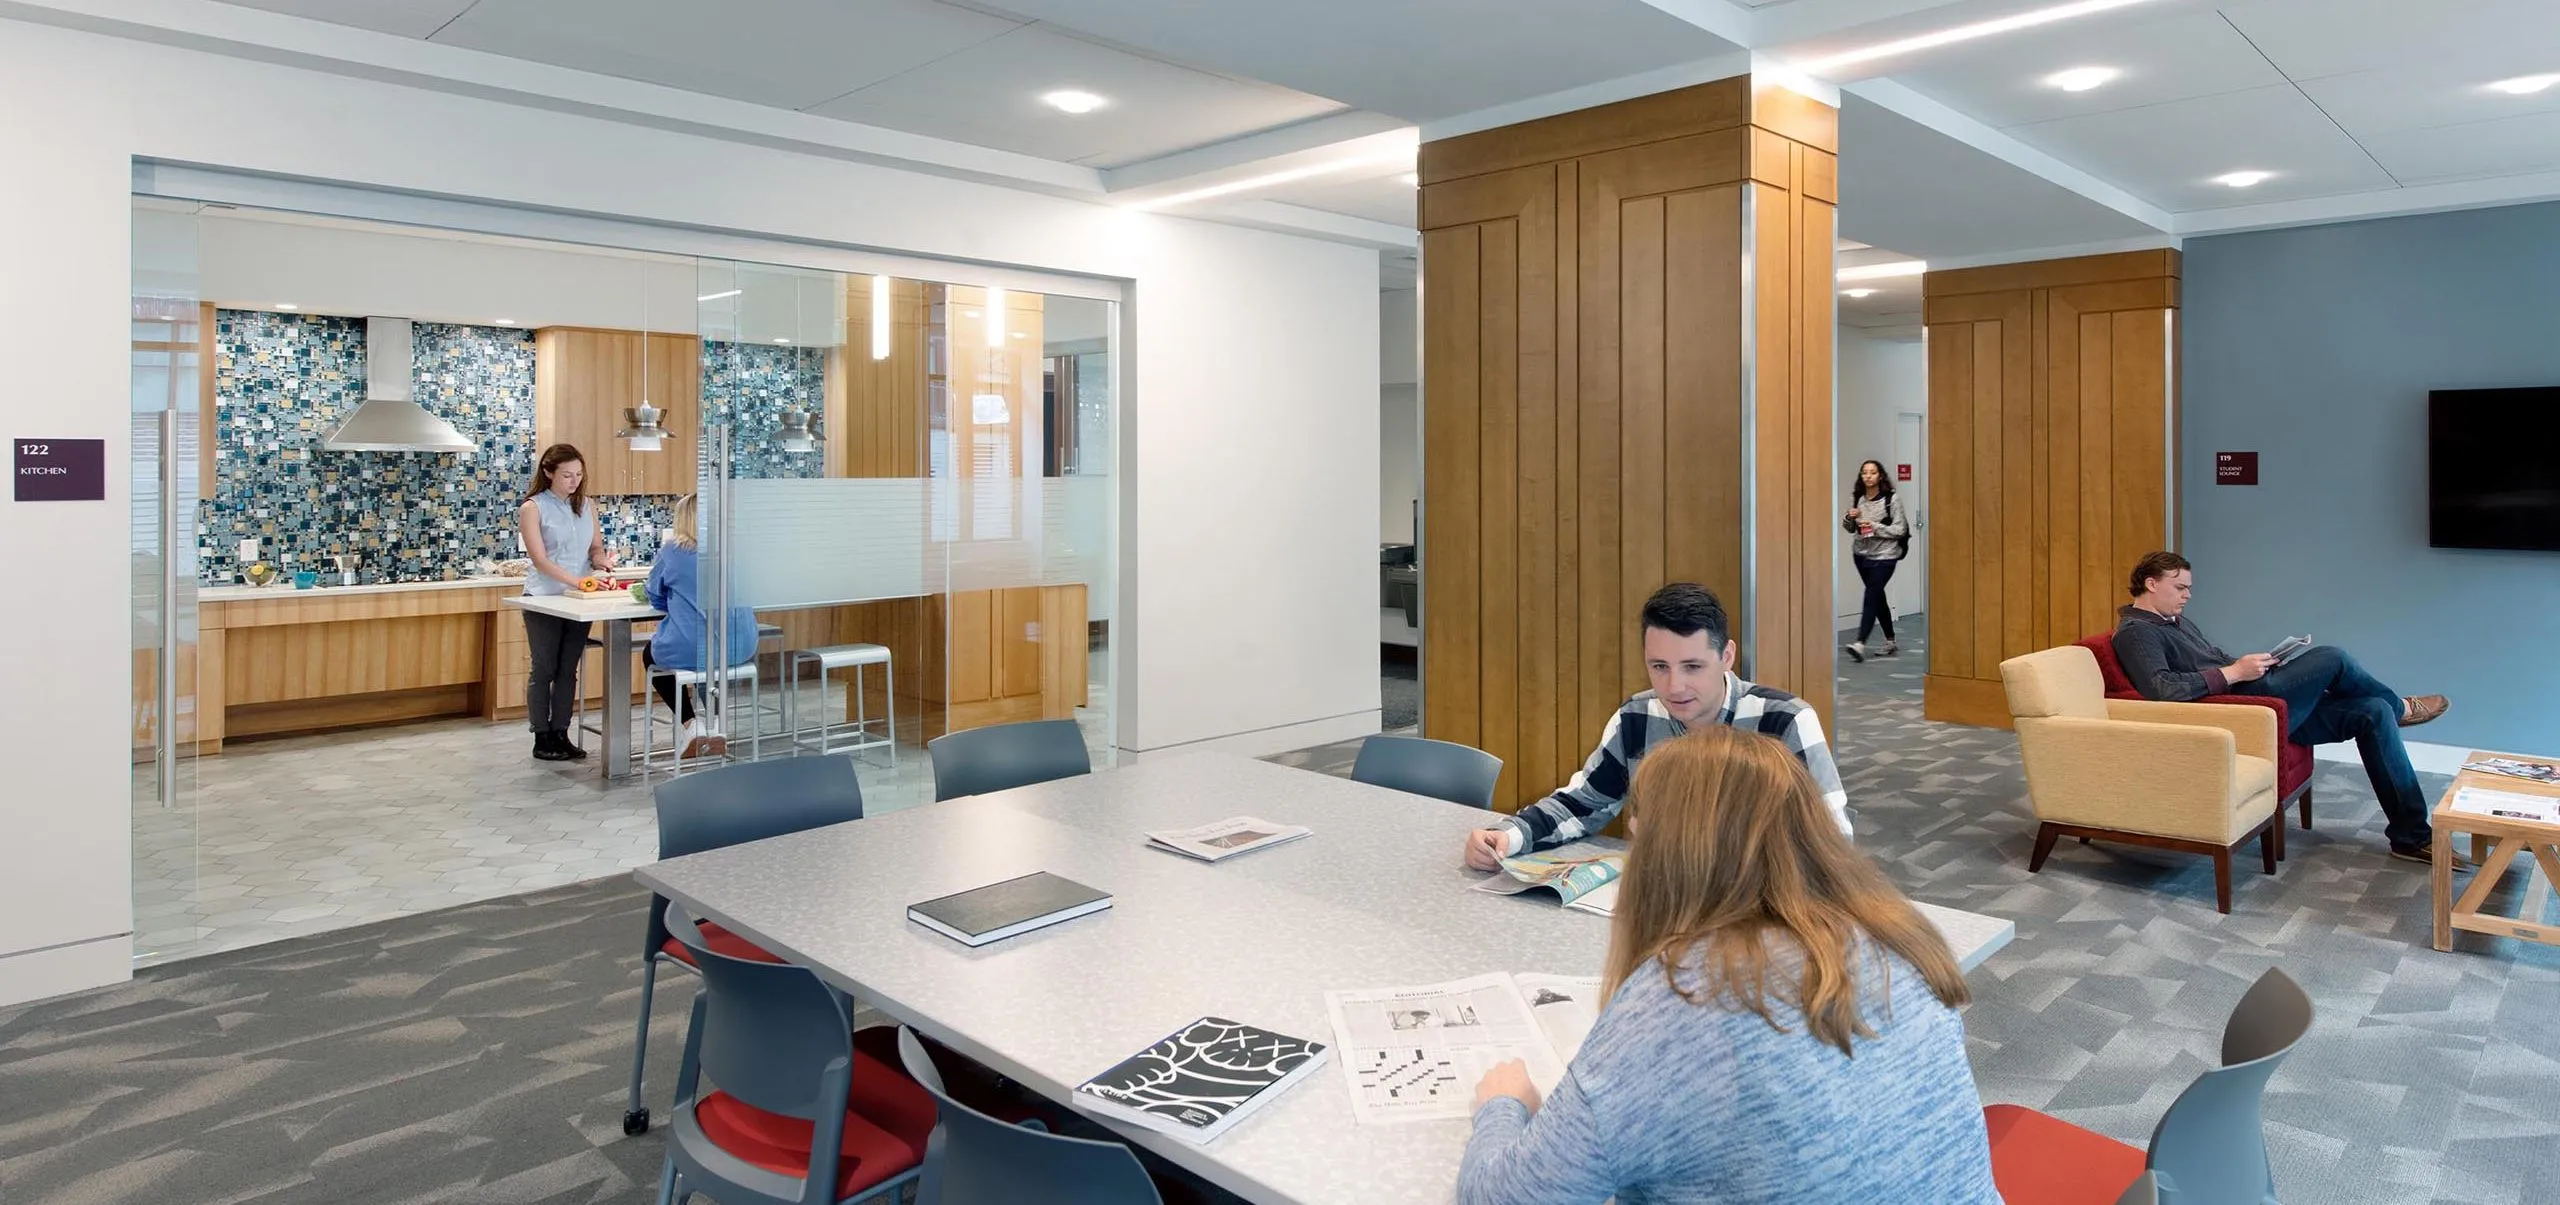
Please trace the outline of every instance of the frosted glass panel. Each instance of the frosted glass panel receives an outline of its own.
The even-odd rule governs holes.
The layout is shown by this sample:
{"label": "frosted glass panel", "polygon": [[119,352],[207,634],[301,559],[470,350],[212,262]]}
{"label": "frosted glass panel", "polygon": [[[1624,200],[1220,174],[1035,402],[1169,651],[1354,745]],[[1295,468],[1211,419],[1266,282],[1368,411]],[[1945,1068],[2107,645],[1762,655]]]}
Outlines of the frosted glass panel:
{"label": "frosted glass panel", "polygon": [[740,479],[729,482],[728,557],[738,604],[760,609],[847,603],[922,596],[940,591],[939,573],[929,571],[925,531],[928,482],[912,478],[836,478],[828,479]]}

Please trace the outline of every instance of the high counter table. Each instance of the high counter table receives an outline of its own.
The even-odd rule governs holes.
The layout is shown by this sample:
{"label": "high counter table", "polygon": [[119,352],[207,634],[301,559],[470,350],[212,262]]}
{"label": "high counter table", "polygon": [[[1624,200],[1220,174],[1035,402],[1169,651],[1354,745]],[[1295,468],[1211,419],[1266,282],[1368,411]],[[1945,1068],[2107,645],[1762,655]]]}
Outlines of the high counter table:
{"label": "high counter table", "polygon": [[[1199,1016],[1217,1015],[1332,1045],[1326,990],[1422,985],[1497,971],[1595,975],[1603,970],[1609,921],[1558,906],[1546,892],[1506,897],[1468,889],[1483,876],[1459,864],[1462,834],[1489,821],[1486,812],[1249,759],[1202,753],[933,805],[655,864],[637,871],[642,883],[804,967],[863,1002],[1061,1103],[1078,1084]],[[1107,1123],[1116,1132],[1254,1203],[1449,1202],[1470,1122],[1357,1125],[1341,1067],[1330,1064],[1205,1147],[1140,1128]],[[904,919],[907,905],[1042,869],[1114,894],[1109,910],[972,950]],[[1238,815],[1310,827],[1313,836],[1212,865],[1147,847],[1144,833]],[[2011,922],[1921,904],[1969,971],[2013,937]]]}
{"label": "high counter table", "polygon": [[515,595],[502,600],[508,605],[578,622],[604,626],[602,754],[602,771],[608,779],[627,778],[632,772],[630,749],[632,684],[631,680],[632,624],[664,618],[664,612],[632,598],[627,590],[591,596],[573,595]]}

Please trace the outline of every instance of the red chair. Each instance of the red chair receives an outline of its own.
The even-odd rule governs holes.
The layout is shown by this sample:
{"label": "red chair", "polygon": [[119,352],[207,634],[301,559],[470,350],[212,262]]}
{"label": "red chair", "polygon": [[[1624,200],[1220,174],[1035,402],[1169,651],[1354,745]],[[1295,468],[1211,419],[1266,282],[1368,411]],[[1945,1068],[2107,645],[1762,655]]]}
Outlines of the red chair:
{"label": "red chair", "polygon": [[[2312,782],[2314,762],[2313,747],[2287,739],[2280,741],[2277,769],[2279,808],[2298,801],[2301,828],[2312,828]],[[2111,633],[2082,638],[2076,643],[2090,650],[2098,662],[2107,698],[2130,700],[2145,698],[2127,678],[2113,649]],[[2274,710],[2279,733],[2289,732],[2287,705],[2282,699],[2255,695],[2220,694],[2205,696],[2195,702],[2262,706]]]}

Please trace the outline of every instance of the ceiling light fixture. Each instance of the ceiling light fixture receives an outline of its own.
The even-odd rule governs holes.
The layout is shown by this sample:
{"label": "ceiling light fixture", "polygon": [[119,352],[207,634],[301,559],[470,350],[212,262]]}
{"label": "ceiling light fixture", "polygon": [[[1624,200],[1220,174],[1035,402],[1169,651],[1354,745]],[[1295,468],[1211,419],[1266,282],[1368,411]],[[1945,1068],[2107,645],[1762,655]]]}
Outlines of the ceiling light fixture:
{"label": "ceiling light fixture", "polygon": [[1869,287],[1861,287],[1843,290],[1841,295],[1853,299],[1860,299],[1877,294],[1879,290]]}
{"label": "ceiling light fixture", "polygon": [[889,358],[891,349],[891,319],[890,278],[885,275],[874,275],[871,279],[871,359],[881,361]]}
{"label": "ceiling light fixture", "polygon": [[1400,162],[1411,164],[1414,147],[1404,146],[1388,152],[1353,157],[1273,172],[1157,198],[1134,202],[1131,207],[1140,210],[1154,210],[1378,165]]}
{"label": "ceiling light fixture", "polygon": [[1927,270],[1927,263],[1921,260],[1904,260],[1839,269],[1835,274],[1835,280],[1845,282],[1885,279],[1923,275]]}
{"label": "ceiling light fixture", "polygon": [[2086,92],[2112,82],[2122,74],[2118,69],[2100,66],[2086,66],[2067,69],[2047,76],[2043,81],[2046,85],[2068,93]]}
{"label": "ceiling light fixture", "polygon": [[1801,71],[1818,74],[1879,59],[1997,35],[2150,2],[2146,0],[2075,0],[2071,2],[1888,42],[1792,65]]}
{"label": "ceiling light fixture", "polygon": [[2496,81],[2485,86],[2489,90],[2516,96],[2523,96],[2537,94],[2560,84],[2560,74],[2541,74]]}
{"label": "ceiling light fixture", "polygon": [[1004,342],[1006,333],[1005,312],[1007,301],[1005,289],[990,286],[986,291],[985,309],[986,313],[986,341],[989,347],[1000,347]]}
{"label": "ceiling light fixture", "polygon": [[787,345],[791,343],[791,339],[784,337],[774,337],[771,341],[777,345]]}
{"label": "ceiling light fixture", "polygon": [[493,322],[499,326],[504,326],[511,327],[517,325],[517,320],[510,318],[496,318]]}
{"label": "ceiling light fixture", "polygon": [[300,307],[297,303],[276,303],[273,308],[279,312],[295,312],[299,311]]}
{"label": "ceiling light fixture", "polygon": [[728,290],[697,296],[697,303],[708,302],[738,296],[744,291],[738,288],[733,288]]}
{"label": "ceiling light fixture", "polygon": [[1419,186],[1419,178],[1418,173],[1407,173],[1400,177],[1401,182],[1408,186]]}
{"label": "ceiling light fixture", "polygon": [[2243,170],[2229,173],[2212,178],[2212,182],[2236,189],[2243,189],[2252,187],[2273,177],[2275,173],[2259,170]]}
{"label": "ceiling light fixture", "polygon": [[1079,115],[1090,113],[1104,107],[1109,103],[1105,98],[1089,92],[1069,89],[1049,92],[1040,97],[1043,103],[1068,114]]}

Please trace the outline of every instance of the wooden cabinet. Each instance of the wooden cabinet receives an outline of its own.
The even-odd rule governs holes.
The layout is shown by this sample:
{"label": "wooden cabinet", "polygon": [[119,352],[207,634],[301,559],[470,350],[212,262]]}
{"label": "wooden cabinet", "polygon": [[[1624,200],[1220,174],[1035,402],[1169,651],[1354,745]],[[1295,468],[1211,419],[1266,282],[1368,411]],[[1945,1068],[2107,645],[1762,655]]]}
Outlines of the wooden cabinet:
{"label": "wooden cabinet", "polygon": [[[701,348],[696,336],[547,326],[536,333],[536,449],[565,441],[581,450],[587,467],[587,493],[598,496],[683,494],[694,491],[700,430]],[[657,452],[633,451],[617,434],[626,424],[625,410],[638,407],[644,398],[663,412],[660,421],[669,434]]]}

